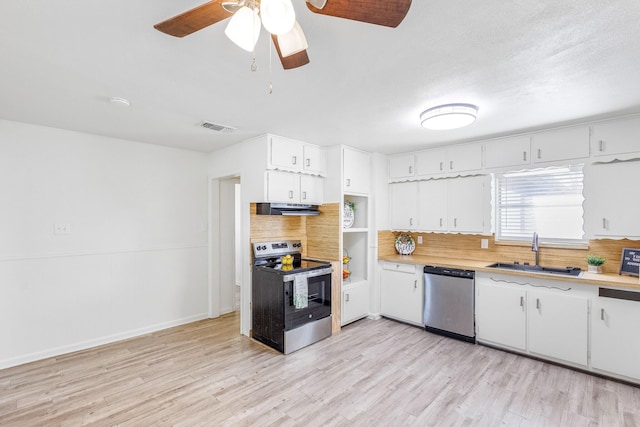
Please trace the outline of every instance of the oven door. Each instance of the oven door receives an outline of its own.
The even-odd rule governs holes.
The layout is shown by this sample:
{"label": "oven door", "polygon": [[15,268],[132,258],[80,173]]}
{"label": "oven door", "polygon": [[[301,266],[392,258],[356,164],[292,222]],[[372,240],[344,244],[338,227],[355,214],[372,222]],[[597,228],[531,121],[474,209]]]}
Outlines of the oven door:
{"label": "oven door", "polygon": [[[285,330],[290,330],[305,324],[331,315],[331,268],[320,269],[288,275],[284,277],[284,303]],[[304,301],[305,292],[306,290],[306,301]],[[299,300],[302,294],[303,300]]]}

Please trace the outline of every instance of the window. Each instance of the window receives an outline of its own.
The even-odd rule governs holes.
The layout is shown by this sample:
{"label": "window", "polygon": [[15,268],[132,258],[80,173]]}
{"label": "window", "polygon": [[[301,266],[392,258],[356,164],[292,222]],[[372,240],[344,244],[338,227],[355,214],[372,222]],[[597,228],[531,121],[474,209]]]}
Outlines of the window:
{"label": "window", "polygon": [[562,244],[584,244],[583,215],[583,164],[495,175],[495,195],[496,241],[531,241],[534,231],[540,235],[540,242]]}

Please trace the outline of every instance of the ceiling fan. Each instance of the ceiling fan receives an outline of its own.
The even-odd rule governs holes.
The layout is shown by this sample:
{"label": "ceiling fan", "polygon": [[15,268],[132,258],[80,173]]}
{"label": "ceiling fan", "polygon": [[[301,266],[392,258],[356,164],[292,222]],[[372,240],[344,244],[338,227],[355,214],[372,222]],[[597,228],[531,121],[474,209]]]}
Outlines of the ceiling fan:
{"label": "ceiling fan", "polygon": [[[271,37],[284,69],[290,69],[300,67],[309,63],[306,39],[297,21],[290,0],[236,0],[232,1],[213,0],[154,25],[157,30],[175,37],[183,37],[231,17],[225,33],[229,38],[245,50],[253,51],[262,24],[271,33]],[[307,8],[315,13],[396,28],[406,16],[412,0],[306,0]]]}

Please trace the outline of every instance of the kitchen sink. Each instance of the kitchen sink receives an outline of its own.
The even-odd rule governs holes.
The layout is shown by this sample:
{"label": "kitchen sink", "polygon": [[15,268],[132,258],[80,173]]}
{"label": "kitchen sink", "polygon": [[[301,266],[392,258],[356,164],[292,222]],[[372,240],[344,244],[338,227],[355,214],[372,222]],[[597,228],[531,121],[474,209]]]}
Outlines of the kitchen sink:
{"label": "kitchen sink", "polygon": [[488,268],[492,268],[510,270],[549,274],[569,276],[578,277],[582,271],[579,267],[571,267],[559,268],[538,266],[526,264],[512,263],[495,263],[487,266]]}

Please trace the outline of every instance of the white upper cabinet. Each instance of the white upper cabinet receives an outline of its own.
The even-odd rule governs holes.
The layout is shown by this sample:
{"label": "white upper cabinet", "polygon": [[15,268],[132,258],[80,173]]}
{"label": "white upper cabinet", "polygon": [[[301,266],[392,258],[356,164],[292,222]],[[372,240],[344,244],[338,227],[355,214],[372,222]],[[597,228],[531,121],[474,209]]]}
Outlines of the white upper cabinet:
{"label": "white upper cabinet", "polygon": [[485,168],[517,167],[529,165],[531,161],[530,149],[531,145],[531,137],[527,135],[490,141],[485,143]]}
{"label": "white upper cabinet", "polygon": [[489,199],[487,195],[488,176],[475,176],[463,178],[450,179],[448,185],[448,195],[447,199],[448,215],[448,227],[451,232],[468,233],[481,233],[485,232],[486,212],[486,207],[489,203]]}
{"label": "white upper cabinet", "polygon": [[586,232],[590,236],[622,238],[623,237],[636,239],[640,238],[640,224],[638,204],[639,192],[631,183],[637,183],[640,166],[640,162],[636,161],[591,165],[589,173],[585,173],[585,196],[585,221],[587,225]]}
{"label": "white upper cabinet", "polygon": [[269,169],[275,169],[292,172],[299,172],[326,176],[326,157],[325,150],[321,147],[274,135],[269,135],[269,160],[268,165]]}
{"label": "white upper cabinet", "polygon": [[447,157],[447,150],[443,148],[444,149],[434,149],[417,152],[415,156],[416,166],[416,176],[425,176],[444,173]]}
{"label": "white upper cabinet", "polygon": [[449,174],[470,171],[480,170],[482,167],[482,144],[476,143],[422,151],[415,153],[415,168],[417,177],[425,177],[442,174]]}
{"label": "white upper cabinet", "polygon": [[415,174],[415,157],[412,153],[407,155],[394,156],[389,159],[389,180],[398,180],[412,178]]}
{"label": "white upper cabinet", "polygon": [[448,230],[447,205],[447,179],[420,181],[418,184],[418,229],[424,231],[445,232]]}
{"label": "white upper cabinet", "polygon": [[370,154],[362,151],[347,147],[343,147],[343,191],[347,194],[360,194],[367,195],[370,191]]}
{"label": "white upper cabinet", "polygon": [[588,158],[590,154],[589,143],[589,126],[583,126],[577,127],[553,130],[548,132],[538,133],[532,136],[533,163],[542,163],[566,160]]}
{"label": "white upper cabinet", "polygon": [[325,149],[315,145],[305,144],[303,147],[303,171],[312,174],[320,175],[322,176],[326,175],[326,151]]}
{"label": "white upper cabinet", "polygon": [[324,183],[323,178],[312,176],[288,173],[289,172],[269,171],[266,174],[266,191],[265,200],[271,202],[290,203],[323,204],[323,199]]}
{"label": "white upper cabinet", "polygon": [[596,124],[592,126],[592,150],[595,156],[605,156],[628,153],[640,152],[640,116],[631,118]]}
{"label": "white upper cabinet", "polygon": [[389,185],[390,189],[390,208],[391,228],[395,230],[416,230],[418,227],[417,210],[418,200],[417,182],[407,182],[403,183],[393,183]]}

